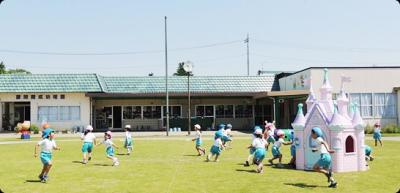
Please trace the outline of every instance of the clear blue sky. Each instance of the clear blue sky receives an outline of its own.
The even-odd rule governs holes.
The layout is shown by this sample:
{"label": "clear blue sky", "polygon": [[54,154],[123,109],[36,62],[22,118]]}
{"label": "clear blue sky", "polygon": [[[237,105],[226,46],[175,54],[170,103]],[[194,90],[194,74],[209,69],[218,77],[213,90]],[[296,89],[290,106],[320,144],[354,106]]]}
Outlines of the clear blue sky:
{"label": "clear blue sky", "polygon": [[[178,62],[189,60],[194,62],[194,75],[246,75],[246,48],[243,42],[248,32],[250,36],[250,52],[251,74],[255,75],[258,69],[273,70],[294,71],[311,66],[341,66],[400,65],[400,5],[394,0],[235,0],[169,1],[75,0],[56,1],[52,0],[5,0],[0,6],[0,59],[10,68],[24,68],[34,73],[98,73],[104,75],[131,75],[144,76],[151,72],[158,76],[164,75],[164,16],[168,16],[169,68],[171,75],[175,70]],[[126,55],[66,55],[22,54],[3,52],[7,50],[64,53],[110,53],[121,52],[160,51],[153,53],[141,53]],[[172,50],[176,48],[188,48],[216,44],[205,48]],[[220,43],[233,42],[229,44]]]}

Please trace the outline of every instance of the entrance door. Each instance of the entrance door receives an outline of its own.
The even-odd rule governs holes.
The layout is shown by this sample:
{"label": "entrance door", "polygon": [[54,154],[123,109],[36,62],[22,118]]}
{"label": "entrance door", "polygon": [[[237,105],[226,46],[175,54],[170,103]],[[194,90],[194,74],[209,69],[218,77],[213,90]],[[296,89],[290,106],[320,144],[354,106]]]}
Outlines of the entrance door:
{"label": "entrance door", "polygon": [[25,112],[24,117],[25,115],[25,120],[29,120],[29,122],[31,118],[30,117],[31,113],[30,115],[30,106],[25,106],[24,110]]}
{"label": "entrance door", "polygon": [[113,106],[113,114],[112,112],[113,120],[113,128],[116,129],[116,128],[121,129],[122,127],[122,107],[120,106]]}
{"label": "entrance door", "polygon": [[17,123],[21,123],[25,121],[30,121],[30,104],[28,103],[14,103],[14,120],[15,126]]}

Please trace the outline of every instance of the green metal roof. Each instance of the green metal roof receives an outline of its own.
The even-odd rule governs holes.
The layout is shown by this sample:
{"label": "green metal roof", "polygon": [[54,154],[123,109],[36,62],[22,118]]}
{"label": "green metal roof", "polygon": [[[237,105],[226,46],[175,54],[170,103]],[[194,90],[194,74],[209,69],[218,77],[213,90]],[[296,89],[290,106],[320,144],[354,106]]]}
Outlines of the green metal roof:
{"label": "green metal roof", "polygon": [[[274,75],[269,76],[194,76],[190,77],[190,88],[192,93],[232,93],[245,92],[249,93],[270,91],[274,89],[279,89]],[[114,77],[102,76],[101,78],[104,83],[104,91],[107,93],[160,93],[165,92],[165,77],[121,77],[123,76]],[[187,92],[187,76],[174,76],[168,78],[169,92]]]}
{"label": "green metal roof", "polygon": [[30,75],[22,74],[5,74],[0,76],[0,92],[65,92],[103,92],[98,82],[96,74],[28,74]]}
{"label": "green metal roof", "polygon": [[[109,93],[150,94],[165,93],[165,77],[157,77],[109,76],[100,76],[96,74],[32,74],[28,75],[24,74],[6,74],[0,76],[0,92],[50,92],[60,92]],[[191,92],[196,93],[252,93],[265,92],[273,90],[280,90],[274,75],[267,76],[194,76],[190,77],[190,84]],[[169,78],[169,91],[172,93],[183,93],[187,92],[187,77],[183,76],[173,76]]]}

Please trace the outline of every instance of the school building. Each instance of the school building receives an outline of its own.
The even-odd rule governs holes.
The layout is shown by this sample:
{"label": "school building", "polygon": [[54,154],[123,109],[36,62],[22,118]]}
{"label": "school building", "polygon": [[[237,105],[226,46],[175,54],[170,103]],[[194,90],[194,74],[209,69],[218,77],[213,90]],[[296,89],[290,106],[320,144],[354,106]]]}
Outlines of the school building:
{"label": "school building", "polygon": [[[103,76],[96,74],[34,74],[30,75],[16,74],[0,75],[0,111],[2,115],[0,122],[0,131],[13,130],[17,123],[29,120],[38,126],[44,121],[48,121],[55,129],[66,130],[90,124],[94,126],[95,130],[102,131],[109,129],[118,130],[122,129],[126,124],[130,124],[135,131],[158,131],[165,130],[166,115],[165,84],[165,77]],[[289,128],[295,116],[298,102],[304,103],[309,92],[309,84],[304,84],[310,79],[313,88],[318,89],[322,84],[324,68],[312,67],[293,73],[268,73],[257,76],[190,76],[190,108],[188,104],[188,77],[173,76],[168,79],[170,122],[170,127],[179,127],[187,131],[188,117],[188,110],[190,109],[192,125],[198,123],[209,130],[219,123],[230,123],[238,130],[250,130],[254,125],[261,124],[266,120],[270,121],[275,120],[279,128]],[[352,101],[358,104],[362,115],[365,120],[371,123],[379,121],[383,124],[399,124],[400,80],[400,67],[329,67],[329,78],[335,93],[339,92],[342,74],[351,78],[352,82],[344,85]],[[318,90],[314,90],[315,95],[319,95]]]}

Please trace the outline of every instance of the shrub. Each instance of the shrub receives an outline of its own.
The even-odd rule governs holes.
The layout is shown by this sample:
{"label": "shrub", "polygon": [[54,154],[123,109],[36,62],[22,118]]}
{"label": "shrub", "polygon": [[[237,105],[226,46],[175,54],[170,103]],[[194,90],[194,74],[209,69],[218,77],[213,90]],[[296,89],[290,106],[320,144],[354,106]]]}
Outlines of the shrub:
{"label": "shrub", "polygon": [[386,125],[386,126],[382,128],[382,133],[400,133],[400,128],[397,126],[393,124],[389,125]]}
{"label": "shrub", "polygon": [[374,127],[368,124],[365,129],[365,134],[372,134],[374,129]]}
{"label": "shrub", "polygon": [[30,129],[34,134],[38,134],[39,132],[39,127],[35,126],[37,125],[32,124],[30,128]]}

